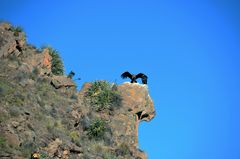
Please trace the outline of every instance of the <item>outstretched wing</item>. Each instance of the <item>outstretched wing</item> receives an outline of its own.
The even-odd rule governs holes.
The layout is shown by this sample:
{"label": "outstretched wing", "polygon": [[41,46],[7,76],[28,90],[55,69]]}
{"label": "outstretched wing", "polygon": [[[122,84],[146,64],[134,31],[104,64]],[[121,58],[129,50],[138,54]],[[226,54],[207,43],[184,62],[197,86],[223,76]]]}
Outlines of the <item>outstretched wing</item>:
{"label": "outstretched wing", "polygon": [[127,71],[125,72],[120,76],[123,78],[123,79],[129,77],[131,80],[132,78],[132,74],[131,74]]}
{"label": "outstretched wing", "polygon": [[142,80],[142,83],[145,84],[147,84],[147,80],[148,78],[145,74],[141,73],[140,73],[136,75],[136,79],[139,78],[143,79]]}

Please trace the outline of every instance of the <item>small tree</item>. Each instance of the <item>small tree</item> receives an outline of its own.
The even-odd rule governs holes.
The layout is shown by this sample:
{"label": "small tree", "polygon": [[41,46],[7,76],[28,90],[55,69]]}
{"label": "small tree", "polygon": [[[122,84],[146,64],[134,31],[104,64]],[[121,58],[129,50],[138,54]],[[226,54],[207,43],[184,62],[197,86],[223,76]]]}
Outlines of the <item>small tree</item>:
{"label": "small tree", "polygon": [[68,75],[67,77],[71,79],[72,79],[75,74],[72,70]]}
{"label": "small tree", "polygon": [[104,134],[106,130],[106,122],[102,119],[98,118],[94,120],[91,123],[89,128],[88,129],[88,133],[87,133],[90,138],[93,138],[98,139],[104,136]]}

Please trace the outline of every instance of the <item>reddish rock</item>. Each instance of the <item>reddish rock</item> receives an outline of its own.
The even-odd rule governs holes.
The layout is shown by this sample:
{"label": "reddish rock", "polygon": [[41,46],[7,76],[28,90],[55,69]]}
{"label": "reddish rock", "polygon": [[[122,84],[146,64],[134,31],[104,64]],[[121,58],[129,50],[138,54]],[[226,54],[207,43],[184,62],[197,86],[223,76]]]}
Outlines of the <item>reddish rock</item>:
{"label": "reddish rock", "polygon": [[123,99],[123,106],[127,108],[137,115],[138,112],[140,116],[137,116],[138,121],[150,121],[155,115],[155,111],[152,99],[151,98],[148,91],[148,86],[146,85],[135,83],[131,83],[127,82],[119,86],[118,89]]}
{"label": "reddish rock", "polygon": [[51,69],[51,62],[52,58],[49,53],[49,49],[44,49],[42,53],[43,54],[43,58],[42,67],[46,67],[47,69]]}
{"label": "reddish rock", "polygon": [[35,69],[38,69],[39,71],[39,75],[49,75],[51,72],[51,59],[52,59],[49,53],[49,50],[47,49],[45,49],[41,52],[43,53],[32,54],[31,57],[25,59],[23,63],[23,65],[27,65],[27,66],[31,72],[32,71]]}
{"label": "reddish rock", "polygon": [[50,143],[49,144],[47,148],[46,149],[46,150],[51,158],[52,157],[53,157],[58,150],[59,147],[62,143],[62,141],[58,138],[56,139]]}
{"label": "reddish rock", "polygon": [[[11,55],[14,55],[18,57],[19,55],[24,53],[27,54],[23,51],[24,49],[26,44],[25,33],[20,31],[16,37],[11,29],[11,25],[6,23],[0,23],[0,58],[7,58]],[[34,52],[34,50],[29,54],[27,58],[21,60],[23,66],[24,65],[28,67],[28,71],[30,72],[34,70],[35,69],[39,69],[39,74],[42,75],[49,75],[51,72],[51,62],[52,58],[49,53],[49,49],[45,49],[40,53]]]}
{"label": "reddish rock", "polygon": [[20,144],[20,142],[17,135],[12,133],[6,132],[4,135],[4,137],[9,145],[15,147],[15,146],[19,146]]}
{"label": "reddish rock", "polygon": [[[136,158],[138,157],[142,159],[146,159],[147,158],[146,154],[138,149],[138,128],[139,122],[144,121],[150,121],[155,115],[155,111],[153,102],[149,94],[148,87],[147,85],[126,82],[126,83],[119,85],[117,88],[122,99],[122,103],[120,107],[115,109],[111,116],[103,112],[100,117],[107,120],[110,127],[112,131],[112,137],[116,143],[116,147],[121,147],[121,145],[125,145],[130,148],[131,151]],[[91,83],[85,83],[79,93],[79,98],[83,98],[82,97],[91,85]]]}
{"label": "reddish rock", "polygon": [[17,56],[19,56],[20,55],[24,45],[25,45],[25,34],[21,32],[17,35],[19,36],[14,36],[14,32],[10,30],[11,26],[11,25],[7,23],[0,23],[0,58],[5,58],[10,56],[8,55],[15,54]]}
{"label": "reddish rock", "polygon": [[75,87],[76,85],[71,79],[65,76],[55,76],[55,74],[52,78],[51,84],[57,89],[62,88],[64,88]]}
{"label": "reddish rock", "polygon": [[69,158],[69,154],[70,154],[69,150],[64,150],[62,155],[62,159],[68,159]]}

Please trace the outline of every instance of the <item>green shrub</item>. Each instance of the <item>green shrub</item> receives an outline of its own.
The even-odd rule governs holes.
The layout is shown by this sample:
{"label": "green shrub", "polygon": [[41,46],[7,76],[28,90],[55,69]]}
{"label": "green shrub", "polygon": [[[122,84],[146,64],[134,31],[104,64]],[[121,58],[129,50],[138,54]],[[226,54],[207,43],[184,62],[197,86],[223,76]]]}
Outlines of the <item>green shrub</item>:
{"label": "green shrub", "polygon": [[28,158],[30,157],[33,152],[35,152],[36,148],[37,150],[37,146],[34,142],[26,141],[28,140],[24,141],[23,142],[21,146],[20,148],[19,146],[19,151],[22,153],[23,157]]}
{"label": "green shrub", "polygon": [[[1,116],[0,114],[0,123],[4,122],[8,120],[10,118],[8,114],[1,112],[0,111]],[[0,144],[1,142],[1,136],[0,138]]]}
{"label": "green shrub", "polygon": [[1,136],[0,137],[0,147],[1,149],[4,145],[5,147],[6,142],[5,138]]}
{"label": "green shrub", "polygon": [[20,63],[20,62],[16,54],[10,54],[8,57],[10,61],[15,61],[19,63]]}
{"label": "green shrub", "polygon": [[89,88],[85,95],[86,98],[89,99],[91,105],[96,111],[100,111],[106,109],[110,109],[114,106],[121,105],[121,98],[117,90],[118,89],[113,89],[113,85],[106,81],[95,81]]}
{"label": "green shrub", "polygon": [[33,149],[27,149],[21,148],[20,150],[24,158],[29,158],[31,155],[33,151]]}
{"label": "green shrub", "polygon": [[117,159],[116,155],[110,152],[107,152],[103,154],[103,159]]}
{"label": "green shrub", "polygon": [[90,125],[88,129],[88,133],[87,133],[90,138],[93,138],[98,139],[104,136],[106,129],[106,122],[102,119],[98,118],[94,120],[93,120]]}
{"label": "green shrub", "polygon": [[14,105],[13,105],[9,107],[8,110],[9,113],[11,117],[17,117],[21,115],[21,111],[18,106]]}
{"label": "green shrub", "polygon": [[25,72],[17,72],[14,77],[15,80],[19,82],[25,81],[25,80],[29,79],[29,73]]}
{"label": "green shrub", "polygon": [[106,148],[103,142],[101,141],[94,141],[90,143],[89,147],[90,151],[94,152],[92,153],[99,155],[97,156],[101,156],[104,152],[105,150],[106,152]]}
{"label": "green shrub", "polygon": [[128,145],[125,143],[121,143],[117,149],[116,148],[115,153],[119,156],[131,155],[131,152]]}
{"label": "green shrub", "polygon": [[0,85],[0,94],[4,94],[4,90],[5,91]]}
{"label": "green shrub", "polygon": [[64,67],[63,62],[58,51],[55,49],[49,46],[46,47],[45,45],[43,48],[42,46],[42,50],[46,48],[49,50],[49,53],[52,58],[51,62],[52,66],[51,64],[51,70],[54,75],[63,75],[64,73]]}
{"label": "green shrub", "polygon": [[78,100],[78,96],[75,94],[73,94],[69,97],[74,100]]}
{"label": "green shrub", "polygon": [[29,79],[36,80],[37,80],[38,77],[40,73],[40,70],[36,67],[34,67],[32,71],[33,72],[30,72],[28,76],[29,76]]}
{"label": "green shrub", "polygon": [[44,152],[42,152],[40,153],[41,159],[44,159],[49,158],[48,154]]}
{"label": "green shrub", "polygon": [[40,73],[40,69],[38,67],[34,67],[32,71],[32,77],[33,75],[35,80],[37,76],[38,77]]}
{"label": "green shrub", "polygon": [[6,98],[4,97],[12,93],[13,91],[13,89],[8,82],[4,81],[1,81],[0,79],[0,98]]}
{"label": "green shrub", "polygon": [[19,33],[23,32],[23,28],[19,26],[13,26],[9,29],[14,32],[14,36],[19,36]]}
{"label": "green shrub", "polygon": [[70,137],[73,142],[77,142],[75,141],[79,140],[79,133],[76,131],[71,131],[69,134]]}
{"label": "green shrub", "polygon": [[9,97],[5,99],[9,104],[17,106],[23,106],[25,102],[24,103],[25,99],[25,96],[24,95],[19,93],[20,92],[15,92],[15,93],[8,96]]}

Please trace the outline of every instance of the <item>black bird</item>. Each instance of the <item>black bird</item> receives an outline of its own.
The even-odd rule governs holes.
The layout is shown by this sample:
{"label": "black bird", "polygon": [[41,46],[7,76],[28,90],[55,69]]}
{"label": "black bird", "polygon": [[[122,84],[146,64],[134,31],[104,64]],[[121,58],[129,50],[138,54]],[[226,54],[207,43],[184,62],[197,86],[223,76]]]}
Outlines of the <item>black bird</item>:
{"label": "black bird", "polygon": [[142,83],[145,84],[147,84],[147,78],[148,78],[145,74],[141,73],[136,74],[138,75],[131,74],[127,71],[125,72],[120,76],[123,78],[123,79],[128,77],[129,78],[131,79],[131,83],[137,83],[137,79],[140,78],[142,79]]}

